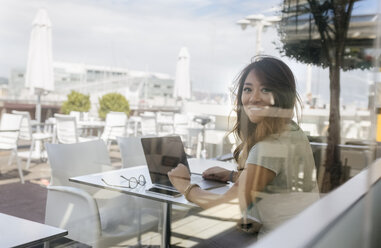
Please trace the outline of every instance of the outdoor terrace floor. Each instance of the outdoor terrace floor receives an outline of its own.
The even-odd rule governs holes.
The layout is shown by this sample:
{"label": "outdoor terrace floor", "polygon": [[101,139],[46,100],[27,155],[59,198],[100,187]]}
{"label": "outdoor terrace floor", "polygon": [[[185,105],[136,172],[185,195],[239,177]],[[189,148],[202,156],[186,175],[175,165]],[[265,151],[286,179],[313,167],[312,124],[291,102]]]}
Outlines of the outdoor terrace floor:
{"label": "outdoor terrace floor", "polygon": [[[249,243],[255,242],[255,236],[248,234],[236,231],[236,222],[240,217],[237,202],[230,202],[205,210],[198,208],[193,208],[185,215],[175,216],[172,220],[172,233],[171,242],[173,247],[231,247],[244,246]],[[29,170],[24,170],[25,184],[21,184],[15,162],[10,166],[7,165],[10,152],[0,152],[0,212],[37,222],[44,223],[47,192],[46,186],[49,184],[50,176],[50,168],[47,162],[39,161],[33,161]],[[157,247],[160,243],[161,235],[154,230],[142,233],[142,247]],[[121,163],[120,154],[117,146],[113,144],[110,154],[112,164],[116,169],[121,167]],[[51,247],[88,247],[85,245],[76,243],[67,239],[63,239],[51,244]],[[132,238],[114,247],[132,247],[137,246],[137,238]],[[25,166],[25,160],[22,160],[22,165]]]}

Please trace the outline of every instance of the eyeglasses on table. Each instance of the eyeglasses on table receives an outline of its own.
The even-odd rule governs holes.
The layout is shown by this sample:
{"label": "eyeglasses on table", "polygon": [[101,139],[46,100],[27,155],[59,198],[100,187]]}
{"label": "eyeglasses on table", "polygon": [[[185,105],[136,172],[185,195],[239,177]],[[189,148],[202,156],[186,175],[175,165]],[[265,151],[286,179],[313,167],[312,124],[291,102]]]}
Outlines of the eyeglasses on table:
{"label": "eyeglasses on table", "polygon": [[128,178],[122,175],[119,176],[124,179],[128,182],[128,186],[122,185],[111,184],[107,182],[106,181],[104,178],[101,178],[102,182],[109,186],[124,188],[134,189],[139,185],[143,186],[146,184],[146,180],[144,176],[143,175],[139,175],[138,178],[134,177],[132,177]]}

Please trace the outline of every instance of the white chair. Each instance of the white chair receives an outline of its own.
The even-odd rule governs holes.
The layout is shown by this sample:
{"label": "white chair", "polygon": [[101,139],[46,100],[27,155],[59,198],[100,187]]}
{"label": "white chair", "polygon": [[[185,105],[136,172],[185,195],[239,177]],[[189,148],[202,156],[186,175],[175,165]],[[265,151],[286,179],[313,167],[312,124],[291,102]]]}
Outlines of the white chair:
{"label": "white chair", "polygon": [[56,120],[56,124],[55,133],[58,143],[67,144],[90,141],[90,140],[94,140],[96,138],[87,138],[79,137],[78,132],[76,118],[73,116],[59,114],[55,114],[54,116]]}
{"label": "white chair", "polygon": [[169,135],[173,134],[175,130],[174,127],[174,113],[172,112],[158,112],[156,116],[157,129],[158,133],[160,136]]}
{"label": "white chair", "polygon": [[106,116],[104,132],[102,134],[101,139],[103,139],[107,145],[108,149],[110,149],[111,143],[112,141],[116,141],[116,137],[119,136],[126,136],[127,116],[124,112],[109,112]]}
{"label": "white chair", "polygon": [[77,111],[70,111],[69,115],[75,117],[77,124],[80,120],[81,122],[81,112]]}
{"label": "white chair", "polygon": [[125,136],[137,136],[138,134],[138,128],[140,127],[141,123],[141,117],[139,116],[131,116],[128,118],[127,125],[127,129],[126,131],[127,135]]}
{"label": "white chair", "polygon": [[[141,137],[117,137],[117,140],[120,151],[122,162],[122,168],[129,168],[137,166],[146,165],[146,161],[143,149],[141,143]],[[161,218],[162,204],[156,201],[141,198],[137,198],[136,200],[140,210],[139,225],[140,230],[142,223],[146,227],[154,227]],[[145,223],[151,223],[151,225],[149,226]],[[140,234],[139,236],[139,243],[140,241]],[[154,216],[154,219],[151,217]]]}
{"label": "white chair", "polygon": [[134,197],[122,194],[117,192],[105,190],[99,190],[95,188],[75,183],[69,182],[69,178],[72,177],[107,171],[112,169],[110,159],[107,148],[102,140],[71,144],[46,144],[47,153],[52,172],[52,178],[51,183],[48,187],[45,221],[46,224],[68,230],[69,233],[67,237],[73,240],[90,245],[94,247],[107,247],[133,237],[137,235],[138,229],[136,222],[136,207]]}
{"label": "white chair", "polygon": [[120,153],[122,161],[122,168],[128,168],[136,166],[145,165],[147,164],[141,142],[141,137],[117,137],[117,140],[120,151]]}
{"label": "white chair", "polygon": [[36,160],[46,158],[46,152],[42,149],[43,147],[42,142],[48,140],[52,138],[52,134],[48,133],[41,132],[37,132],[33,133],[31,120],[30,113],[26,111],[19,111],[13,110],[12,113],[17,114],[22,116],[22,121],[21,123],[19,139],[22,140],[30,141],[31,143],[29,151],[22,152],[18,152],[19,157],[27,159],[26,169],[30,168],[30,163],[32,159]]}
{"label": "white chair", "polygon": [[156,116],[154,115],[141,115],[141,132],[142,136],[153,135],[158,135],[157,124]]}
{"label": "white chair", "polygon": [[[117,140],[121,155],[122,163],[122,168],[128,168],[147,164],[141,142],[141,137],[117,137]],[[142,223],[146,225],[147,221],[151,221],[149,223],[152,223],[152,219],[147,220],[147,216],[154,216],[158,220],[162,219],[161,213],[161,209],[163,208],[162,204],[156,201],[148,200],[149,199],[138,198],[139,202],[138,205],[142,212]],[[190,208],[176,205],[173,205],[171,209],[175,212],[171,213],[178,218],[185,217]],[[160,227],[162,223],[158,222]],[[155,224],[151,224],[152,228]]]}
{"label": "white chair", "polygon": [[18,168],[19,175],[22,183],[24,183],[23,172],[22,172],[20,160],[18,156],[17,146],[19,135],[19,130],[21,126],[22,116],[20,115],[10,114],[6,113],[2,115],[0,125],[0,150],[10,150],[11,154],[8,161],[8,165],[9,167],[12,163],[15,157]]}

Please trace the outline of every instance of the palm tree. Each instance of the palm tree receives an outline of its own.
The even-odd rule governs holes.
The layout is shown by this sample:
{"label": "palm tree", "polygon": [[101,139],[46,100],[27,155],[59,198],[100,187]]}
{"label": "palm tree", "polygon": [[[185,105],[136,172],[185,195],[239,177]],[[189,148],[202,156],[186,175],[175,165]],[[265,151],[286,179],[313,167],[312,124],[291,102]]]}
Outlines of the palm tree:
{"label": "palm tree", "polygon": [[[279,26],[282,44],[279,48],[282,53],[289,57],[294,58],[302,62],[329,68],[330,92],[330,106],[326,156],[324,166],[325,170],[323,179],[322,192],[327,192],[340,185],[342,172],[339,145],[341,140],[340,119],[340,75],[341,69],[345,70],[349,70],[357,68],[366,69],[371,67],[372,61],[368,57],[364,55],[364,49],[359,49],[358,44],[359,40],[354,36],[348,37],[353,7],[357,0],[328,0],[324,1],[314,0],[284,0],[282,14],[282,19]],[[371,47],[373,40],[369,38],[361,40],[362,44]]]}

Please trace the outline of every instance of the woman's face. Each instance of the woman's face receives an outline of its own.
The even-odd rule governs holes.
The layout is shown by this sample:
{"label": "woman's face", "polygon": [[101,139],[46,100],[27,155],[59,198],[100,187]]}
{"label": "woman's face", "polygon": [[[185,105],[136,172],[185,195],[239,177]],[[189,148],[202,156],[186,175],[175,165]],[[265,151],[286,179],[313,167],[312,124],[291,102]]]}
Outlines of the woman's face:
{"label": "woman's face", "polygon": [[252,69],[244,82],[241,99],[245,112],[249,119],[253,123],[259,123],[266,116],[268,111],[268,107],[274,105],[274,100],[273,93],[267,88],[263,85],[261,83],[257,78],[254,71]]}

